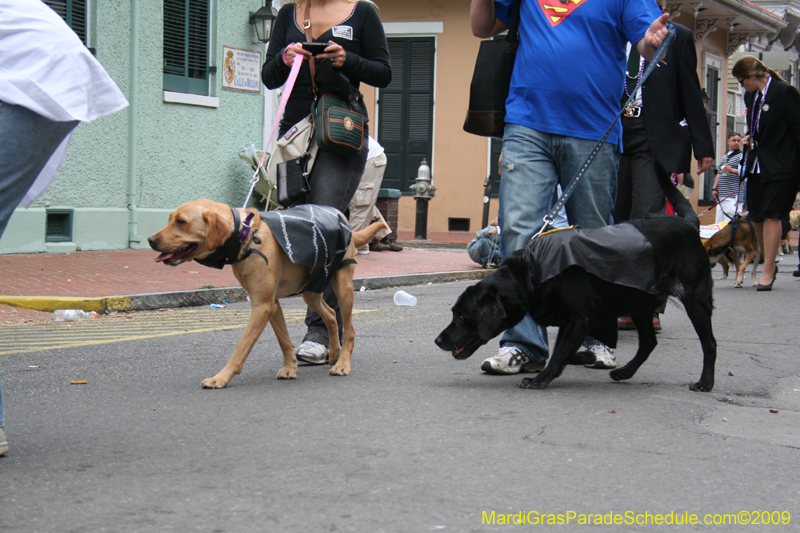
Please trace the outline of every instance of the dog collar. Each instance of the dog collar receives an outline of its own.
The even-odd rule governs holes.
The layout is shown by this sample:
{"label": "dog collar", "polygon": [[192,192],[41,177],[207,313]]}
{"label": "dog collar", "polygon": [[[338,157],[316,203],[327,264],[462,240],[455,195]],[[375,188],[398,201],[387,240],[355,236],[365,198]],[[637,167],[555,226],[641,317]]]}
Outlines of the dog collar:
{"label": "dog collar", "polygon": [[232,264],[242,261],[248,258],[251,253],[255,253],[263,258],[268,262],[266,257],[262,253],[257,250],[247,249],[244,254],[241,254],[243,245],[252,232],[253,241],[260,245],[261,241],[257,234],[252,227],[252,221],[254,217],[254,213],[249,213],[243,225],[237,209],[230,207],[234,221],[234,230],[229,238],[212,254],[202,259],[196,259],[197,262],[206,266],[218,269],[222,269],[225,265]]}

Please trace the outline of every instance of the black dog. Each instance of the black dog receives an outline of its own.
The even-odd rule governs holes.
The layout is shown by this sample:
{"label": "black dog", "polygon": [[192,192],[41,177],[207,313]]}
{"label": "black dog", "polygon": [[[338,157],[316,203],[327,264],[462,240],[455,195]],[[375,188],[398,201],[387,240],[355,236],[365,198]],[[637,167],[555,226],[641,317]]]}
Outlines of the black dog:
{"label": "black dog", "polygon": [[614,226],[589,230],[572,229],[547,233],[533,239],[525,249],[510,254],[495,272],[463,293],[454,305],[452,322],[436,339],[435,343],[458,359],[467,359],[481,346],[507,329],[519,323],[528,312],[538,324],[559,327],[553,355],[547,367],[536,377],[523,379],[521,388],[544,388],[570,364],[588,334],[612,347],[616,345],[617,317],[630,315],[638,331],[639,347],[635,357],[623,367],[610,371],[611,378],[618,381],[631,378],[657,345],[653,322],[653,314],[671,295],[681,300],[701,342],[704,357],[701,379],[689,389],[707,392],[713,389],[716,346],[711,319],[713,304],[711,271],[706,251],[699,237],[699,219],[663,169],[659,167],[659,184],[678,215],[649,216]]}

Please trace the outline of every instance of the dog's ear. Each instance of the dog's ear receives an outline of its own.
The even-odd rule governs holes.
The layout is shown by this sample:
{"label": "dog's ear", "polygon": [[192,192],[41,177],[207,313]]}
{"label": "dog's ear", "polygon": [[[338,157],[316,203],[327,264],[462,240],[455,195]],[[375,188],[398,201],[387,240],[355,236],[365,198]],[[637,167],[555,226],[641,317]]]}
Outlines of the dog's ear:
{"label": "dog's ear", "polygon": [[477,303],[478,314],[477,321],[477,332],[480,338],[487,341],[495,337],[498,333],[506,319],[507,315],[496,287],[490,285]]}
{"label": "dog's ear", "polygon": [[203,214],[203,219],[206,224],[206,247],[208,251],[213,252],[222,246],[230,234],[231,230],[226,220],[217,212],[213,210],[206,210]]}

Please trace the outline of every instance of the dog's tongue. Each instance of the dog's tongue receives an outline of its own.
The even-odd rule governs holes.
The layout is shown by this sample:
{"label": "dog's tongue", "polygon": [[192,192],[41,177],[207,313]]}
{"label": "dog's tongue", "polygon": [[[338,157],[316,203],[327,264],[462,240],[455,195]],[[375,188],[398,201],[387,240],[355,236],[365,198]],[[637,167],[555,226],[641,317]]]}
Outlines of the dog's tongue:
{"label": "dog's tongue", "polygon": [[162,253],[154,260],[157,262],[162,262],[172,257],[175,254],[169,253]]}

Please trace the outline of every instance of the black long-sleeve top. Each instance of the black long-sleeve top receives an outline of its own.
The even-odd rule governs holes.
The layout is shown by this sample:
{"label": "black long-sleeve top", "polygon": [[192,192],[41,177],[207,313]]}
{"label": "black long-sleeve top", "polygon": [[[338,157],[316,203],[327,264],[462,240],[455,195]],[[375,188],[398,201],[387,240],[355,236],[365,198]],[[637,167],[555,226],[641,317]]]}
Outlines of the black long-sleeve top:
{"label": "black long-sleeve top", "polygon": [[[392,74],[388,46],[381,21],[373,5],[364,1],[354,2],[353,10],[348,18],[319,36],[315,41],[325,43],[332,41],[342,46],[346,52],[345,62],[338,71],[348,78],[354,90],[358,89],[362,82],[375,87],[384,88],[391,82]],[[268,89],[275,89],[285,84],[291,68],[284,64],[282,56],[284,50],[290,43],[306,41],[304,30],[297,24],[296,4],[286,4],[281,9],[273,25],[273,29],[262,71],[262,81]],[[310,68],[304,60],[280,125],[280,131],[285,131],[310,113],[312,101]]]}

